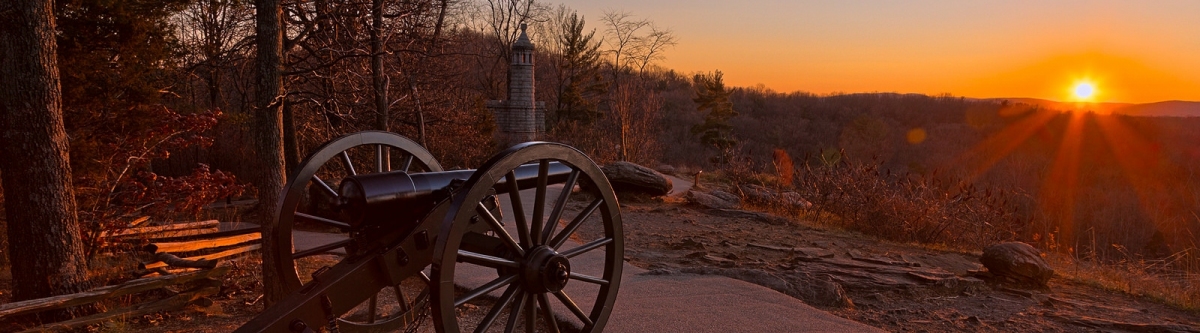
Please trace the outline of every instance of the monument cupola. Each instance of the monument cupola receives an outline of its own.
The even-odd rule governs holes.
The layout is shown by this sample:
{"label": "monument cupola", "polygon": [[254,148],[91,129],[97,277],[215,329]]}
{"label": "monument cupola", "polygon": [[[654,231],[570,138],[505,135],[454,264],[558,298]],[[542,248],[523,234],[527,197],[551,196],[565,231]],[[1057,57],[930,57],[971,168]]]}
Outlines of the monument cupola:
{"label": "monument cupola", "polygon": [[507,77],[507,99],[502,101],[487,101],[488,108],[492,110],[498,125],[496,136],[497,142],[506,146],[522,142],[537,140],[545,133],[545,109],[544,102],[536,101],[533,55],[534,47],[527,34],[527,25],[523,23],[520,26],[520,34],[512,46],[511,59]]}

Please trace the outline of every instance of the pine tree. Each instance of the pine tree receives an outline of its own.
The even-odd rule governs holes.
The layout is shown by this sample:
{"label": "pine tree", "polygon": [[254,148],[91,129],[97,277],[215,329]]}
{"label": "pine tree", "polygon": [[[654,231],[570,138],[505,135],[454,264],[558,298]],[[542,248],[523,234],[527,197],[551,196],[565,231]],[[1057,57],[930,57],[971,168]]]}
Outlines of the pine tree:
{"label": "pine tree", "polygon": [[573,12],[565,21],[558,42],[562,45],[564,62],[562,72],[566,82],[560,88],[557,111],[559,120],[573,121],[589,124],[602,116],[595,100],[607,91],[608,85],[600,73],[600,42],[594,39],[595,30],[584,35],[585,20]]}
{"label": "pine tree", "polygon": [[728,123],[731,118],[738,115],[729,99],[730,92],[726,88],[723,81],[723,73],[718,70],[711,73],[704,73],[696,74],[693,78],[693,82],[697,95],[693,100],[697,105],[697,111],[709,110],[704,119],[703,123],[693,126],[691,130],[694,135],[699,135],[701,143],[711,146],[723,151],[733,147],[737,142],[732,136],[732,126]]}

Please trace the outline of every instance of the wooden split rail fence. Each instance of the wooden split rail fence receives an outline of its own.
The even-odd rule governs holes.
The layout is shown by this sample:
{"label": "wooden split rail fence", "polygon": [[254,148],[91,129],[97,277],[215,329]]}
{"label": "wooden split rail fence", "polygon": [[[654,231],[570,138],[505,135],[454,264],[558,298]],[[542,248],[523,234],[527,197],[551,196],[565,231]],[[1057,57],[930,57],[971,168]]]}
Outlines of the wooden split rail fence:
{"label": "wooden split rail fence", "polygon": [[[177,310],[193,302],[218,293],[225,275],[229,270],[228,266],[217,267],[218,262],[254,253],[261,249],[261,235],[258,228],[219,231],[219,222],[214,220],[153,226],[138,226],[146,221],[138,218],[129,228],[107,232],[101,235],[109,251],[142,252],[136,268],[130,267],[132,275],[139,278],[115,285],[106,286],[79,293],[11,303],[0,305],[0,323],[9,318],[87,305],[127,295],[141,294],[155,290],[166,290],[171,296],[118,308],[95,314],[31,328],[29,331],[52,331],[72,329],[123,317],[139,316],[156,312]],[[166,288],[184,289],[178,292]]]}

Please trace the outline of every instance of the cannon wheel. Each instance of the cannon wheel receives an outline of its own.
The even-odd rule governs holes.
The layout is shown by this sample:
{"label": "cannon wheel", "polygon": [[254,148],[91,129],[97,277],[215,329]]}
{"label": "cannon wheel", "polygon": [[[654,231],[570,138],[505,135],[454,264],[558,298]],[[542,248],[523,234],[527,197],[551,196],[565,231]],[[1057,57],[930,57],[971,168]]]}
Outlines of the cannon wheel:
{"label": "cannon wheel", "polygon": [[[308,212],[301,206],[303,197],[311,190],[321,194],[309,199],[331,204],[337,202],[338,193],[335,189],[342,178],[350,175],[397,170],[412,172],[442,171],[442,167],[428,151],[414,141],[394,133],[379,131],[366,131],[346,135],[327,142],[306,158],[285,186],[285,193],[278,206],[278,224],[273,235],[278,241],[278,247],[274,249],[277,258],[293,258],[279,263],[283,271],[296,273],[283,275],[289,293],[296,291],[301,285],[301,281],[311,279],[311,274],[320,267],[308,267],[301,262],[306,258],[328,255],[334,251],[353,252],[353,236],[348,231],[348,225],[337,214]],[[338,318],[340,331],[383,331],[409,326],[412,321],[420,320],[428,299],[428,278],[423,274],[391,288],[386,288],[350,313]],[[298,221],[323,227],[328,230],[337,229],[345,239],[301,251],[294,251],[294,230]],[[402,289],[422,290],[418,292],[407,292]]]}
{"label": "cannon wheel", "polygon": [[[584,332],[599,332],[603,330],[617,295],[623,262],[623,238],[619,205],[610,184],[597,165],[581,152],[563,144],[532,142],[515,146],[495,156],[476,171],[455,194],[435,244],[432,270],[434,298],[432,304],[433,321],[438,332],[483,331],[503,325],[505,333],[517,330],[558,332],[561,325],[572,325]],[[529,163],[539,164],[539,175],[534,190],[532,215],[527,224],[522,195],[516,188],[514,168]],[[504,250],[489,254],[472,252],[462,247],[471,225],[485,222],[491,227],[486,236],[503,245]],[[500,196],[509,198],[514,223],[507,227],[490,213],[485,204],[501,180],[506,180]],[[547,184],[546,174],[552,160],[571,167],[571,173],[554,200],[547,200],[548,191],[557,185]],[[456,313],[460,311],[479,311],[483,318],[477,322],[460,321]],[[580,184],[582,201],[575,202],[570,213],[564,213],[576,183]],[[471,233],[472,240],[480,240],[480,234]],[[549,207],[549,219],[542,219]]]}

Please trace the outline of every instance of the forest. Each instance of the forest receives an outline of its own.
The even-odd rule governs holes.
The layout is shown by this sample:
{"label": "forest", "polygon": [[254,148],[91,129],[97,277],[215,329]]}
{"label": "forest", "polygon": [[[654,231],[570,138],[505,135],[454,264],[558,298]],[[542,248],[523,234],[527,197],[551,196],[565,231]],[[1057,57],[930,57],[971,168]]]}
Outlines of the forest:
{"label": "forest", "polygon": [[[670,47],[683,42],[672,31],[634,13],[611,11],[600,17],[582,17],[568,7],[529,0],[461,0],[281,1],[276,31],[264,30],[254,4],[243,0],[59,0],[53,8],[64,127],[69,140],[70,174],[84,254],[91,255],[99,233],[134,216],[150,215],[163,220],[197,212],[217,200],[255,197],[271,202],[280,185],[263,166],[272,163],[258,144],[265,132],[278,131],[284,176],[318,145],[339,135],[364,130],[389,130],[421,142],[448,168],[470,168],[501,148],[493,141],[494,121],[485,101],[504,99],[509,51],[524,22],[535,47],[536,97],[547,105],[547,140],[571,144],[601,163],[618,160],[719,173],[734,182],[794,188],[823,210],[841,216],[835,224],[895,240],[968,247],[981,241],[1022,240],[1046,249],[1101,261],[1152,260],[1181,264],[1195,262],[1200,216],[1200,119],[1075,113],[964,97],[889,93],[817,94],[774,91],[766,87],[726,87],[721,72],[680,73],[660,65]],[[4,244],[0,260],[8,266],[11,244]],[[275,54],[277,66],[263,65],[263,54]],[[275,83],[262,78],[267,69],[278,75]],[[279,49],[264,53],[263,44]]]}

